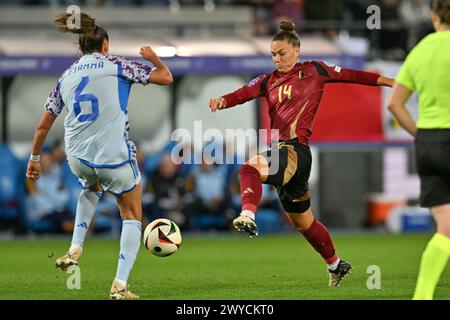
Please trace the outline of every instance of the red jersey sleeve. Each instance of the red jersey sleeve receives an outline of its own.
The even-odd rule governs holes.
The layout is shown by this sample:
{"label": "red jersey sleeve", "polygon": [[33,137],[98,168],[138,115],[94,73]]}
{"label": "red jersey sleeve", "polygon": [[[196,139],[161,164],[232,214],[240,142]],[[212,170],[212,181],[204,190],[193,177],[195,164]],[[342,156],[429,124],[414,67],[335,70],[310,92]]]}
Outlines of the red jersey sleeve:
{"label": "red jersey sleeve", "polygon": [[361,71],[343,68],[339,66],[322,61],[313,61],[313,63],[320,76],[323,76],[325,83],[335,82],[348,83],[352,83],[365,85],[372,86],[377,86],[377,81],[380,75],[370,72]]}
{"label": "red jersey sleeve", "polygon": [[260,76],[256,78],[251,81],[246,85],[239,89],[231,93],[224,95],[223,97],[226,101],[226,108],[230,108],[239,104],[241,104],[261,96],[265,96],[267,91],[267,83],[270,77],[270,72]]}

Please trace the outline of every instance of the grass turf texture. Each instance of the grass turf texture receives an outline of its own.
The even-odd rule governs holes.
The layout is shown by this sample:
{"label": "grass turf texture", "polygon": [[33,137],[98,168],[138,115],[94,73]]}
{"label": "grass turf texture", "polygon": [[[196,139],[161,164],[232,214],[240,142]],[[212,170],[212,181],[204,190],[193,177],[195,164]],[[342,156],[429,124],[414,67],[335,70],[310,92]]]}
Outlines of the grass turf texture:
{"label": "grass turf texture", "polygon": [[[401,235],[397,236],[376,234],[350,235],[334,235],[334,241],[339,255],[353,264],[353,273],[344,279],[339,288],[328,288],[328,275],[322,260],[303,238],[294,234],[281,235],[265,235],[252,239],[242,236],[192,237],[186,236],[180,250],[172,256],[161,258],[151,255],[142,245],[129,281],[132,291],[140,295],[142,299],[168,300],[215,299],[265,299],[410,299],[414,291],[421,255],[431,235],[425,234]],[[1,261],[0,266],[1,299],[107,299],[112,280],[115,276],[119,246],[119,240],[88,239],[80,264],[81,270],[81,289],[67,290],[66,281],[71,275],[55,268],[55,259],[65,253],[69,244],[69,239],[55,240],[13,241],[0,242]],[[446,267],[435,293],[435,299],[450,299],[450,267]],[[369,290],[366,285],[369,275],[366,270],[372,264],[381,268],[381,290]]]}

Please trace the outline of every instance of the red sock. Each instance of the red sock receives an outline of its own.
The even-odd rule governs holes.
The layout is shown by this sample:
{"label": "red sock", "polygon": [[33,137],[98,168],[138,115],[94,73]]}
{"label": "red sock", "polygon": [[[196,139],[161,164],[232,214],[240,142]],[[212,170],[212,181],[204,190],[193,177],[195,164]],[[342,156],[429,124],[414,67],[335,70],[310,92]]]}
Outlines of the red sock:
{"label": "red sock", "polygon": [[242,203],[242,210],[248,210],[256,214],[259,203],[261,199],[262,193],[262,185],[260,181],[260,174],[258,170],[248,164],[244,164],[240,170],[240,187]]}
{"label": "red sock", "polygon": [[314,219],[313,223],[307,231],[303,232],[303,235],[306,239],[313,247],[316,251],[320,254],[327,264],[331,264],[335,262],[339,258],[335,253],[334,246],[330,235],[328,231],[325,226],[318,221],[319,220]]}

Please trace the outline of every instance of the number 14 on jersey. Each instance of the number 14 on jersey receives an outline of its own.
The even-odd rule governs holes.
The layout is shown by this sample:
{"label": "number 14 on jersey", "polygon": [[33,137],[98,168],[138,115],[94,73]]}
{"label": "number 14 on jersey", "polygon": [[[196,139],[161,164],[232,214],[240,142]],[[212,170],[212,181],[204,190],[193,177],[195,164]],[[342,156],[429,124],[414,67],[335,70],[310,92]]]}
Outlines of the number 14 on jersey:
{"label": "number 14 on jersey", "polygon": [[288,100],[291,100],[292,94],[292,85],[284,85],[279,87],[278,94],[279,101],[280,103],[284,100],[284,96],[287,96]]}

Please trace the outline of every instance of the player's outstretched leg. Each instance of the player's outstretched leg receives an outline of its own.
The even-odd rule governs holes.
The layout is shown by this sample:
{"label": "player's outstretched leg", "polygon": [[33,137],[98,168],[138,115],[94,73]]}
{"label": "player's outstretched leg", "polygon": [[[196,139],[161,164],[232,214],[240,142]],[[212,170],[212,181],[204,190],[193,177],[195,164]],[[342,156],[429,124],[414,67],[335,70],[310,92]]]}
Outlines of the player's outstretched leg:
{"label": "player's outstretched leg", "polygon": [[141,199],[141,182],[132,191],[125,193],[118,197],[118,202],[121,215],[123,219],[122,229],[120,243],[120,250],[116,275],[111,287],[110,294],[110,298],[116,300],[121,300],[138,299],[139,296],[131,292],[128,288],[127,281],[137,256],[140,246],[142,230],[141,221],[142,216]]}
{"label": "player's outstretched leg", "polygon": [[56,267],[61,269],[66,272],[69,266],[78,265],[82,253],[82,249],[86,236],[88,230],[95,212],[97,205],[102,193],[94,190],[101,190],[100,186],[98,184],[90,188],[95,189],[93,190],[89,189],[85,189],[81,191],[78,200],[76,213],[75,224],[71,245],[67,253],[63,256],[56,259]]}
{"label": "player's outstretched leg", "polygon": [[244,231],[248,233],[250,237],[258,235],[258,230],[255,221],[255,216],[262,194],[261,176],[258,170],[254,167],[248,164],[244,164],[240,170],[240,185],[242,204],[242,211],[239,217],[235,218],[233,222],[234,227],[240,231]]}
{"label": "player's outstretched leg", "polygon": [[336,255],[334,245],[330,235],[326,227],[314,218],[311,208],[302,213],[287,213],[291,221],[299,232],[302,233],[305,238],[311,245],[322,257],[327,265],[329,280],[328,286],[333,287],[338,287],[343,277],[350,273],[352,268],[351,264],[341,259]]}

